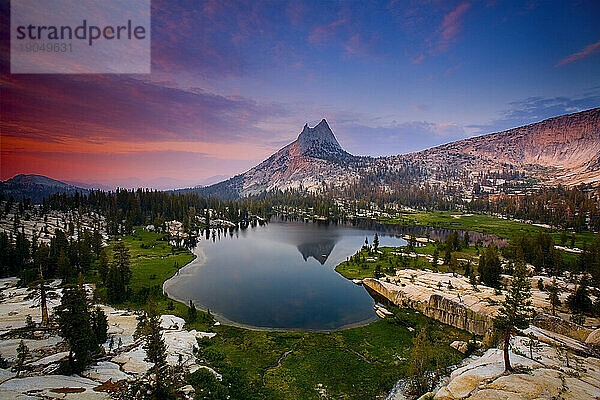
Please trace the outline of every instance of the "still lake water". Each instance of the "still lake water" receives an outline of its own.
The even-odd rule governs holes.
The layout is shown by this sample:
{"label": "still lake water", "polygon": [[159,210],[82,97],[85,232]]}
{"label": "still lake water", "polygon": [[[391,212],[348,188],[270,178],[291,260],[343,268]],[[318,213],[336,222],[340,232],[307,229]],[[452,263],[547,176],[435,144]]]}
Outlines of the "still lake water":
{"label": "still lake water", "polygon": [[[363,287],[354,284],[334,271],[335,266],[357,251],[368,237],[371,244],[376,228],[358,228],[353,226],[272,220],[269,224],[236,231],[232,236],[228,233],[207,240],[203,238],[193,251],[198,258],[165,283],[164,289],[171,297],[186,303],[192,300],[197,307],[204,310],[208,309],[222,321],[245,326],[277,329],[326,331],[369,322],[378,319],[373,309],[374,301]],[[384,232],[378,232],[380,246],[398,246],[406,244],[404,240]]]}

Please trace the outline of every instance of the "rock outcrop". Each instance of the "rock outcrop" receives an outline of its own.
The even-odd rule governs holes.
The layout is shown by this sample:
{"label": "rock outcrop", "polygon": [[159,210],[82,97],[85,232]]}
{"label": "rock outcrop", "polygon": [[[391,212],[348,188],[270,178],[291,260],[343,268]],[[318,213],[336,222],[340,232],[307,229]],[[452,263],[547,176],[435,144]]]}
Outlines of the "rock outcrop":
{"label": "rock outcrop", "polygon": [[557,168],[563,172],[558,174],[557,179],[571,185],[578,183],[572,181],[578,177],[585,178],[594,177],[598,179],[600,172],[598,161],[600,157],[600,107],[577,113],[551,118],[532,124],[500,132],[468,139],[439,147],[439,151],[456,152],[465,155],[484,158],[495,163],[504,163],[518,166],[535,164],[544,167]]}
{"label": "rock outcrop", "polygon": [[216,195],[222,197],[242,197],[275,189],[303,188],[313,190],[320,188],[324,181],[337,187],[359,178],[356,163],[365,157],[356,157],[343,150],[325,119],[318,124],[312,128],[306,124],[296,140],[285,146],[255,167],[244,173],[223,182],[207,187],[194,190],[207,195]]}
{"label": "rock outcrop", "polygon": [[600,353],[600,328],[598,328],[590,333],[586,339],[585,342],[586,344],[594,349]]}
{"label": "rock outcrop", "polygon": [[559,317],[544,313],[538,313],[532,322],[535,326],[581,341],[585,341],[593,330],[591,330]]}
{"label": "rock outcrop", "polygon": [[[107,393],[97,391],[101,384],[108,381],[116,382],[124,379],[128,380],[143,376],[152,365],[145,360],[146,354],[141,342],[133,337],[137,324],[137,316],[134,312],[115,309],[108,306],[100,305],[108,320],[108,339],[103,345],[106,355],[105,359],[91,365],[82,372],[82,376],[49,375],[57,371],[59,362],[68,356],[67,347],[62,338],[54,332],[36,332],[35,336],[23,339],[30,351],[31,357],[27,360],[22,377],[18,378],[8,369],[0,369],[0,398],[58,398],[81,399],[111,399]],[[31,316],[34,322],[40,321],[39,306],[28,294],[27,288],[17,288],[17,278],[0,279],[0,335],[0,348],[2,356],[11,364],[16,360],[16,350],[22,338],[15,336],[14,330],[24,327],[27,316]],[[176,365],[180,362],[192,372],[205,366],[197,364],[194,352],[198,338],[213,338],[217,334],[184,329],[185,322],[182,318],[171,315],[161,315],[162,333],[167,350],[167,362],[171,365]],[[59,303],[62,289],[57,287],[54,291],[58,294],[49,300],[48,305],[51,313]],[[218,379],[222,378],[216,371],[209,369]],[[26,397],[33,393],[36,397]],[[51,286],[58,286],[52,282]],[[88,292],[92,289],[87,286]]]}
{"label": "rock outcrop", "polygon": [[396,277],[391,278],[392,283],[370,278],[363,279],[362,284],[369,290],[384,297],[397,306],[412,308],[435,320],[478,335],[484,335],[491,326],[493,316],[499,308],[498,304],[502,297],[495,294],[493,289],[480,286],[476,292],[466,278],[426,271],[406,270],[401,270]]}
{"label": "rock outcrop", "polygon": [[[492,319],[499,309],[504,298],[504,294],[499,294],[492,288],[481,285],[474,287],[466,277],[449,273],[440,273],[427,270],[404,269],[396,271],[396,276],[388,276],[383,279],[366,278],[362,280],[362,284],[372,293],[376,296],[381,296],[397,306],[415,309],[427,316],[441,322],[478,335],[484,335],[492,325]],[[551,307],[546,293],[533,286],[532,291],[532,305],[539,313],[532,323],[539,327],[582,342],[590,335],[591,330],[560,318],[548,314]],[[562,280],[558,283],[564,285]],[[564,292],[563,297],[568,293]]]}
{"label": "rock outcrop", "polygon": [[[462,365],[452,372],[448,384],[438,390],[434,397],[435,400],[452,400],[467,399],[471,400],[490,399],[540,400],[545,399],[594,399],[600,397],[600,359],[593,357],[581,357],[571,352],[568,342],[554,345],[526,337],[515,337],[511,342],[510,356],[513,367],[517,367],[517,373],[504,374],[503,350],[495,348],[488,349],[483,355],[466,359]],[[535,335],[534,331],[527,332]],[[546,335],[553,335],[547,331]]]}

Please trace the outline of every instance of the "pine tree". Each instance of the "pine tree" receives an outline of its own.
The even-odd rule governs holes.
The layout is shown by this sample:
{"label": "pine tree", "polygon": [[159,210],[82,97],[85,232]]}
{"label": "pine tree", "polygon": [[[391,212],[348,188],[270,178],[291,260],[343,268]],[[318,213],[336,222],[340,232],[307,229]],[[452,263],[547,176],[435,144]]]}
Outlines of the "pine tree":
{"label": "pine tree", "polygon": [[481,255],[480,257],[478,269],[482,282],[491,287],[498,287],[500,282],[500,276],[502,268],[497,249],[493,244],[490,244]]}
{"label": "pine tree", "polygon": [[553,278],[552,285],[546,287],[546,289],[548,294],[548,298],[551,304],[552,308],[552,315],[555,315],[555,311],[556,307],[560,306],[561,303],[560,298],[560,289],[556,282],[556,278]]}
{"label": "pine tree", "polygon": [[377,253],[379,244],[379,240],[378,235],[379,234],[375,233],[373,241],[373,249],[375,253]]}
{"label": "pine tree", "polygon": [[434,250],[433,255],[432,266],[435,271],[436,269],[437,271],[438,267],[439,251],[437,247],[437,245]]}
{"label": "pine tree", "polygon": [[149,378],[153,381],[152,389],[154,397],[160,399],[167,399],[172,393],[172,383],[169,378],[170,373],[166,358],[167,358],[166,347],[162,333],[162,329],[160,325],[160,315],[158,315],[154,302],[151,302],[148,306],[146,313],[139,321],[136,330],[136,336],[141,337],[144,342],[143,347],[146,353],[145,360],[153,364],[148,373]]}
{"label": "pine tree", "polygon": [[108,337],[108,322],[107,318],[105,314],[100,307],[96,307],[90,314],[90,324],[96,340],[96,343],[100,345],[106,342]]}
{"label": "pine tree", "polygon": [[411,232],[409,236],[408,244],[408,248],[410,252],[413,252],[415,250],[416,244],[416,239],[415,234]]}
{"label": "pine tree", "polygon": [[189,322],[195,322],[197,318],[197,310],[192,300],[189,301],[188,312],[188,318]]}
{"label": "pine tree", "polygon": [[58,258],[57,265],[58,271],[62,279],[64,284],[72,282],[72,278],[73,272],[71,266],[70,261],[66,254],[64,250],[61,250],[60,254]]}
{"label": "pine tree", "polygon": [[69,346],[69,353],[68,364],[70,371],[77,373],[82,371],[86,366],[91,358],[92,354],[98,347],[95,334],[92,329],[90,321],[90,315],[85,291],[83,287],[76,285],[70,285],[65,287],[60,306],[57,307],[57,320],[60,330],[60,335],[65,339]]}
{"label": "pine tree", "polygon": [[528,327],[532,311],[531,306],[531,284],[528,278],[525,266],[521,263],[517,263],[514,269],[510,287],[500,308],[498,316],[494,318],[494,327],[503,332],[504,338],[504,355],[505,371],[512,372],[513,370],[510,364],[509,353],[510,339],[513,329],[524,329]]}
{"label": "pine tree", "polygon": [[584,314],[589,313],[592,309],[593,304],[589,294],[588,283],[588,277],[584,274],[580,279],[578,284],[572,294],[568,296],[567,300],[567,304],[570,310],[575,314]]}
{"label": "pine tree", "polygon": [[29,357],[29,349],[26,345],[23,340],[21,340],[17,348],[16,372],[16,377],[18,378],[19,377],[26,359]]}
{"label": "pine tree", "polygon": [[39,300],[40,304],[41,318],[41,326],[47,327],[49,323],[49,319],[47,302],[48,294],[55,292],[47,286],[40,269],[40,279],[31,283],[29,289],[31,293],[28,296]]}
{"label": "pine tree", "polygon": [[437,363],[436,357],[436,353],[431,345],[424,328],[413,338],[413,348],[410,357],[408,369],[410,380],[410,390],[413,395],[419,396],[431,390],[435,385],[439,378],[440,372],[437,368],[430,368]]}
{"label": "pine tree", "polygon": [[98,272],[99,276],[102,281],[103,285],[106,285],[109,268],[109,266],[108,253],[106,249],[102,249],[100,252],[98,260]]}
{"label": "pine tree", "polygon": [[130,268],[130,253],[126,246],[121,241],[114,246],[114,261],[109,269],[107,277],[107,294],[110,302],[119,302],[125,300],[127,291],[127,287],[132,275]]}

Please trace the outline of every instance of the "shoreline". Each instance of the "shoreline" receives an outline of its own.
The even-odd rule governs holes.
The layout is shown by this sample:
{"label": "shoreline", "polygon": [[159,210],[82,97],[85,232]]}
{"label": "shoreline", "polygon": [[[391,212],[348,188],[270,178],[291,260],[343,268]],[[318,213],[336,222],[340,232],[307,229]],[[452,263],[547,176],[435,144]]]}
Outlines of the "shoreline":
{"label": "shoreline", "polygon": [[[249,325],[233,321],[229,319],[220,313],[211,310],[211,314],[216,321],[223,325],[255,331],[280,332],[300,332],[325,333],[336,332],[366,326],[381,319],[377,316],[372,317],[367,319],[343,325],[337,328],[331,329],[315,329],[293,328],[282,328],[264,327]],[[172,276],[163,282],[162,287],[163,294],[170,299],[179,302],[187,307],[189,304],[189,300],[181,299],[169,292],[175,278],[185,275],[186,273],[191,274],[190,270],[194,270],[203,266],[207,263],[208,259],[201,247],[197,246],[194,250],[197,250],[199,254],[193,251],[195,258],[183,266]],[[199,311],[208,312],[208,309],[202,305],[197,305],[194,301],[194,304]],[[348,279],[338,272],[334,267],[334,271],[347,281]]]}

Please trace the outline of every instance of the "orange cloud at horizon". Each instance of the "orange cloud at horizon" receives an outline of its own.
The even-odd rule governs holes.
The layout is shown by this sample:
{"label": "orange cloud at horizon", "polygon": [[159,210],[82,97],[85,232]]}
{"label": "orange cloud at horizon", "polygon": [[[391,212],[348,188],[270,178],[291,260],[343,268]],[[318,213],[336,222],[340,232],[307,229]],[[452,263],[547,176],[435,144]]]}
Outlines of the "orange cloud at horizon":
{"label": "orange cloud at horizon", "polygon": [[222,143],[191,141],[176,141],[142,142],[112,140],[104,142],[95,142],[74,138],[67,138],[57,141],[46,141],[25,137],[3,137],[2,142],[2,151],[15,152],[25,151],[29,152],[50,153],[110,154],[126,154],[143,152],[174,151],[199,153],[205,156],[228,160],[255,161],[266,157],[278,149],[269,146],[247,142]]}
{"label": "orange cloud at horizon", "polygon": [[19,173],[39,174],[62,180],[82,181],[92,183],[108,183],[127,178],[135,178],[149,181],[158,177],[173,178],[174,186],[187,184],[191,185],[198,181],[215,175],[214,167],[218,167],[224,174],[233,174],[241,172],[273,152],[273,148],[255,143],[242,142],[228,143],[216,143],[185,141],[140,142],[112,140],[99,143],[72,137],[49,141],[26,137],[10,137],[2,137],[2,153],[0,159],[0,179],[5,180]]}

